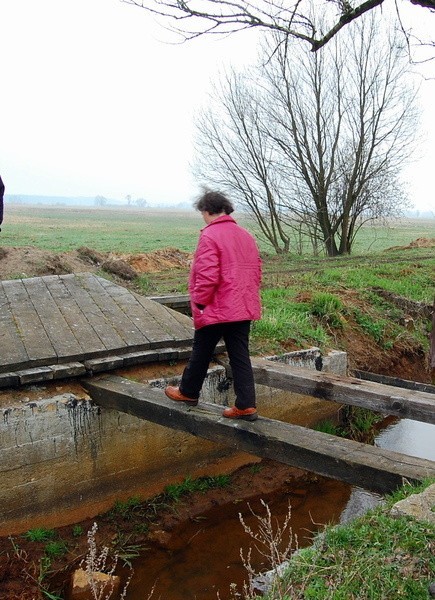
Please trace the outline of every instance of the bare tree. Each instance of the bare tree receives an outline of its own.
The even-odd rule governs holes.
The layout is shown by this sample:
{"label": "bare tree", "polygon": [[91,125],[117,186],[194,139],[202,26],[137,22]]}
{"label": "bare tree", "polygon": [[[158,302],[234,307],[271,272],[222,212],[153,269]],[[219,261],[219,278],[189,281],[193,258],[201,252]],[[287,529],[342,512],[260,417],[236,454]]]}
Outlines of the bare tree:
{"label": "bare tree", "polygon": [[291,55],[280,49],[274,62],[275,70],[266,72],[271,84],[271,98],[268,102],[271,127],[268,132],[277,142],[284,157],[281,168],[289,170],[289,176],[296,179],[298,193],[288,205],[307,221],[319,226],[328,256],[349,253],[359,227],[369,220],[396,215],[406,203],[398,177],[401,168],[413,149],[416,121],[414,106],[415,92],[409,84],[407,60],[396,33],[386,36],[381,34],[373,16],[369,16],[354,27],[341,45],[337,40],[321,54],[308,55],[302,51]]}
{"label": "bare tree", "polygon": [[233,198],[253,216],[259,226],[263,238],[272,246],[276,253],[285,253],[289,251],[290,237],[284,226],[280,198],[284,185],[274,164],[275,145],[264,132],[265,113],[260,101],[260,97],[244,76],[231,72],[219,88],[215,88],[210,100],[210,106],[198,116],[196,123],[199,134],[196,141],[197,160],[194,169],[196,176],[218,187],[229,190]]}
{"label": "bare tree", "polygon": [[[288,224],[309,235],[315,248],[320,242],[329,256],[350,253],[358,229],[367,221],[395,215],[406,203],[398,177],[404,162],[411,152],[415,131],[414,91],[407,80],[408,61],[394,36],[386,40],[380,33],[373,18],[369,16],[358,23],[345,39],[336,40],[321,53],[307,54],[301,44],[293,43],[290,48],[272,42],[273,56],[254,73],[229,79],[220,95],[221,115],[213,109],[198,123],[201,146],[198,172],[215,183],[229,186],[253,213],[265,235],[267,230],[260,218],[274,224],[274,230],[282,233],[281,240],[288,236]],[[255,88],[247,82],[248,78],[257,83]],[[288,244],[281,247],[281,252],[288,249]]]}
{"label": "bare tree", "polygon": [[[366,13],[383,4],[385,0],[365,0],[361,2],[349,0],[320,0],[316,6],[321,10],[325,9],[329,17],[324,28],[320,29],[310,15],[311,0],[164,0],[120,0],[123,2],[143,8],[149,12],[169,20],[176,32],[182,35],[184,39],[191,39],[204,34],[226,34],[245,29],[258,28],[278,32],[309,43],[314,52],[325,45],[344,27]],[[435,11],[435,0],[407,0],[410,4]]]}

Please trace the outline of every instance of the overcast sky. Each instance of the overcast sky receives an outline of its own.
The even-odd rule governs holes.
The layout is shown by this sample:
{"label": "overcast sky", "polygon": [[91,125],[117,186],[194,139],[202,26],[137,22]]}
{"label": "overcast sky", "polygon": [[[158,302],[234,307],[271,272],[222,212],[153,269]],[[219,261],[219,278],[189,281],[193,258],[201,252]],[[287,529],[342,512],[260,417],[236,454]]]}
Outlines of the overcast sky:
{"label": "overcast sky", "polygon": [[[134,198],[142,197],[153,203],[190,201],[199,189],[190,174],[189,163],[192,156],[193,115],[205,101],[210,82],[229,64],[240,66],[255,58],[254,34],[240,34],[221,40],[205,37],[183,45],[168,44],[170,37],[144,10],[113,0],[0,0],[0,173],[6,186],[6,193],[72,196],[102,196],[123,201],[128,193]],[[412,197],[418,209],[435,209],[433,174],[435,163],[435,79],[423,83],[421,104],[423,109],[422,123],[425,140],[420,144],[418,161],[407,172]],[[412,7],[420,19],[435,21],[435,16],[420,7]],[[425,70],[435,77],[435,62]]]}

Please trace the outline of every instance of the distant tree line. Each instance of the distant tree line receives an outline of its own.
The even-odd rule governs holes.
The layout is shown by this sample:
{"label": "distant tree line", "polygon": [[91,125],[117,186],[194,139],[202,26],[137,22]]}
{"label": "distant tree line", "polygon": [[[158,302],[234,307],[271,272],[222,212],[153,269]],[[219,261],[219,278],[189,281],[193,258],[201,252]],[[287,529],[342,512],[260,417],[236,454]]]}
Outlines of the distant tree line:
{"label": "distant tree line", "polygon": [[[126,195],[125,199],[127,207],[135,207],[144,208],[148,206],[147,200],[141,197],[139,198],[133,199],[131,195]],[[109,200],[105,196],[97,195],[94,200],[95,206],[102,207],[109,205]]]}

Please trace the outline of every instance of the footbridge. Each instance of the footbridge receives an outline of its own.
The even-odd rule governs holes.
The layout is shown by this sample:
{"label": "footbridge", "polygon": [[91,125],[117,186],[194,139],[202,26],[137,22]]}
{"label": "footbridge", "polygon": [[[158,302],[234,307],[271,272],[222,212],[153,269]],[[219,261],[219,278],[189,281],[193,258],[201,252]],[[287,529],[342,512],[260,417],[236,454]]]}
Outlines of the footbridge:
{"label": "footbridge", "polygon": [[[222,418],[222,406],[201,402],[194,409],[167,399],[162,390],[113,375],[105,375],[82,381],[94,401],[104,408],[125,412],[161,425],[224,444],[260,457],[269,458],[328,477],[341,480],[380,493],[386,493],[402,485],[406,481],[414,482],[429,477],[435,477],[435,462],[401,454],[362,443],[340,438],[303,427],[261,417],[254,422],[236,421]],[[361,406],[385,413],[435,424],[435,396],[427,392],[412,391],[396,387],[289,366],[262,359],[253,359],[254,374],[257,383],[314,396],[335,402]]]}
{"label": "footbridge", "polygon": [[[7,455],[19,482],[10,486],[11,494],[28,486],[30,475],[21,474],[17,451],[19,445],[22,464],[29,467],[50,453],[52,464],[57,464],[60,472],[73,472],[73,466],[62,462],[64,456],[68,458],[71,441],[66,430],[53,446],[51,429],[47,429],[48,416],[43,413],[44,400],[12,402],[7,390],[40,383],[76,378],[86,389],[94,402],[103,408],[130,414],[141,419],[223,444],[254,455],[268,458],[382,493],[400,486],[404,480],[415,481],[435,476],[435,462],[393,452],[318,432],[300,426],[263,417],[252,423],[221,418],[222,406],[201,402],[193,409],[168,400],[161,390],[107,372],[162,361],[178,361],[190,355],[193,333],[191,318],[167,307],[90,273],[74,275],[48,276],[0,282],[0,398],[3,410],[2,441],[5,469],[1,486],[6,489]],[[361,406],[386,414],[435,424],[435,395],[430,390],[406,389],[391,385],[319,372],[257,358],[252,360],[256,383],[337,403]],[[56,401],[58,421],[70,419],[71,405]],[[51,487],[35,481],[38,492]],[[77,489],[83,489],[82,477],[78,474]],[[17,442],[16,429],[20,427],[22,443]],[[41,409],[41,429],[37,423]],[[41,455],[34,454],[37,447],[41,449]],[[89,484],[90,495],[95,489]]]}

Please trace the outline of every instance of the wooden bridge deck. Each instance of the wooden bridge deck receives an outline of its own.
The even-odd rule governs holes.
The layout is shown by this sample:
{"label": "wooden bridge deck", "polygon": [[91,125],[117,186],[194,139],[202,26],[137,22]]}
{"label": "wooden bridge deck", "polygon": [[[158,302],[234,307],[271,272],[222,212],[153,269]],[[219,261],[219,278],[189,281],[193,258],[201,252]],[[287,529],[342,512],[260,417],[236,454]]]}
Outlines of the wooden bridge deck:
{"label": "wooden bridge deck", "polygon": [[25,369],[102,359],[148,352],[155,349],[172,348],[192,345],[193,331],[191,321],[188,317],[102,278],[89,273],[80,274],[46,276],[0,282],[0,374],[11,373]]}

